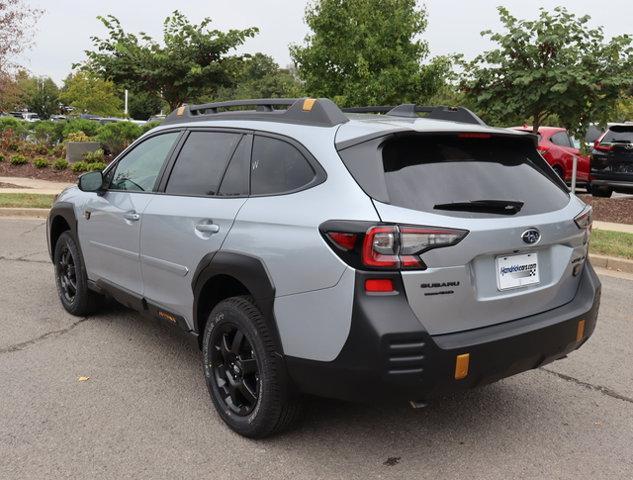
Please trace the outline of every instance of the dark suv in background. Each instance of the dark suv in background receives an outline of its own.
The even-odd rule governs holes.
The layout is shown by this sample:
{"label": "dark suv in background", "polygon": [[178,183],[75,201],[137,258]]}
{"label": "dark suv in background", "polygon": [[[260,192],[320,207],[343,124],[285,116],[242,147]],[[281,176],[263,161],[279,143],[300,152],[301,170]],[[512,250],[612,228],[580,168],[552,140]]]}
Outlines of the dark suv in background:
{"label": "dark suv in background", "polygon": [[604,135],[595,142],[591,155],[591,190],[593,195],[599,197],[611,197],[613,192],[628,193],[633,193],[633,122],[629,122],[622,124],[614,124],[610,125]]}

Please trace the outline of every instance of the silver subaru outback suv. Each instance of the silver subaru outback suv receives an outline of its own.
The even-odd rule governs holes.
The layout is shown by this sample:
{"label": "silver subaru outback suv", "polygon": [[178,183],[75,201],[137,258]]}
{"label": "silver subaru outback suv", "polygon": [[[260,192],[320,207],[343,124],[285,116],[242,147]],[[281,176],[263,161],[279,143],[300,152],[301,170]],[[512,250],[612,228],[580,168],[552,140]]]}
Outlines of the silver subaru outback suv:
{"label": "silver subaru outback suv", "polygon": [[95,311],[101,297],[108,296],[133,309],[181,329],[198,339],[209,393],[221,418],[234,430],[248,437],[265,437],[288,427],[299,416],[302,393],[353,401],[404,400],[417,407],[441,393],[482,385],[556,360],[579,348],[594,331],[600,298],[600,283],[587,258],[592,210],[572,194],[537,152],[535,136],[491,128],[466,109],[407,105],[341,110],[328,99],[276,99],[228,102],[180,107],[159,127],[142,136],[103,171],[80,176],[79,185],[60,194],[49,214],[47,236],[60,299],[67,312],[83,316]]}

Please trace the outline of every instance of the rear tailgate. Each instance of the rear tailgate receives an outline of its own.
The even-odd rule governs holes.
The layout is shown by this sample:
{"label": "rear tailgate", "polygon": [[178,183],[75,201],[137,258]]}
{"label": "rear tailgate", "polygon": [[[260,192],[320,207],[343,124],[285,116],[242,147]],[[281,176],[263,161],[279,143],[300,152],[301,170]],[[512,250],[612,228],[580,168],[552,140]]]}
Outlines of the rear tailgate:
{"label": "rear tailgate", "polygon": [[[459,244],[424,251],[420,256],[426,266],[425,270],[404,270],[402,274],[408,301],[421,322],[431,334],[436,335],[468,330],[510,321],[556,308],[573,300],[578,287],[580,268],[587,255],[587,230],[579,228],[573,220],[586,208],[576,197],[572,197],[537,152],[532,141],[520,136],[457,134],[423,134],[392,136],[373,143],[378,159],[361,160],[361,156],[367,157],[371,149],[367,144],[355,151],[342,151],[341,156],[351,172],[370,196],[382,221],[388,223],[468,230],[468,234]],[[380,179],[370,173],[377,168],[381,171]]]}
{"label": "rear tailgate", "polygon": [[616,125],[609,128],[600,143],[603,149],[606,153],[607,164],[613,173],[629,174],[633,174],[633,125]]}
{"label": "rear tailgate", "polygon": [[[574,199],[563,210],[539,215],[498,219],[469,219],[438,216],[375,202],[378,213],[383,221],[403,224],[428,225],[469,230],[469,234],[457,245],[428,251],[421,256],[428,269],[421,271],[403,271],[402,276],[410,305],[427,330],[434,335],[467,330],[514,320],[558,307],[572,300],[578,288],[579,277],[573,276],[573,268],[586,256],[585,233],[579,229],[573,220],[583,209],[582,203]],[[521,275],[521,265],[529,265],[537,263],[536,272],[538,282],[525,286],[513,286],[501,280],[501,269],[517,266],[517,276]],[[539,229],[541,240],[534,246],[527,245],[522,238],[523,233],[532,228]],[[530,253],[531,258],[520,257]]]}

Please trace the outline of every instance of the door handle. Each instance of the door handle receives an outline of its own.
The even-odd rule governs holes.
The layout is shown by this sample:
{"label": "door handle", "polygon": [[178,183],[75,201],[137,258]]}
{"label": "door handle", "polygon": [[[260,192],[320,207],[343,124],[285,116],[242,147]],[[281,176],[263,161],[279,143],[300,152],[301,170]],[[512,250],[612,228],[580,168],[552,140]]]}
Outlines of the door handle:
{"label": "door handle", "polygon": [[123,215],[126,220],[133,221],[138,221],[140,218],[140,214],[139,214],[135,212],[128,212]]}
{"label": "door handle", "polygon": [[202,233],[207,233],[214,234],[219,232],[221,228],[217,225],[212,223],[200,223],[195,226],[196,230]]}

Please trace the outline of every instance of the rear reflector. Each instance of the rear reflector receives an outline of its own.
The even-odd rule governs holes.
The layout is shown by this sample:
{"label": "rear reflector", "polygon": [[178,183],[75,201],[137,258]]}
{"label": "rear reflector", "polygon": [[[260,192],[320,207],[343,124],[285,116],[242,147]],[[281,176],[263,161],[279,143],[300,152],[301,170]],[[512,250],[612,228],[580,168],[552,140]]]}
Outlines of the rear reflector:
{"label": "rear reflector", "polygon": [[465,354],[457,355],[456,359],[455,372],[454,376],[456,380],[460,380],[466,378],[468,374],[469,370],[469,365],[470,353]]}
{"label": "rear reflector", "polygon": [[391,279],[367,279],[365,282],[365,288],[366,292],[375,293],[383,293],[394,292],[395,290],[393,282]]}
{"label": "rear reflector", "polygon": [[584,336],[585,326],[585,320],[580,320],[577,325],[576,340],[578,342],[582,340]]}

